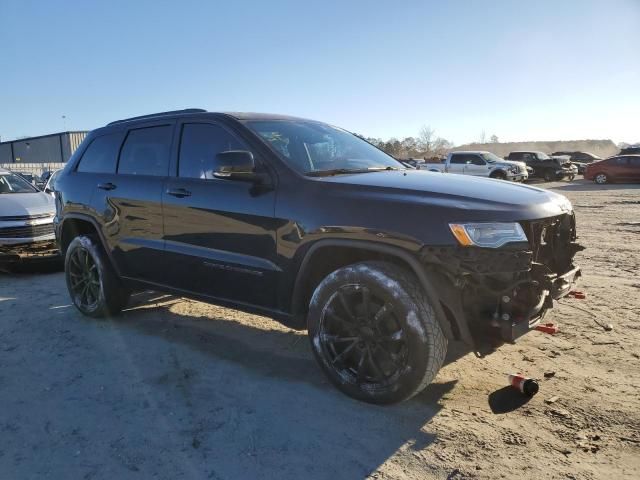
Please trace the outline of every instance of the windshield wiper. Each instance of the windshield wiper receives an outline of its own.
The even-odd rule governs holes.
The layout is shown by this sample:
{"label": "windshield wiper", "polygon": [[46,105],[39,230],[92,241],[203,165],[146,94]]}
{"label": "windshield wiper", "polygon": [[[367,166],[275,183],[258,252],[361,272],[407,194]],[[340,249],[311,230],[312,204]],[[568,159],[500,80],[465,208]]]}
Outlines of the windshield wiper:
{"label": "windshield wiper", "polygon": [[350,174],[365,173],[383,171],[395,170],[399,170],[399,168],[388,166],[390,167],[374,167],[354,169],[342,168],[323,170],[310,171],[305,173],[306,176],[314,177],[329,176],[343,174]]}

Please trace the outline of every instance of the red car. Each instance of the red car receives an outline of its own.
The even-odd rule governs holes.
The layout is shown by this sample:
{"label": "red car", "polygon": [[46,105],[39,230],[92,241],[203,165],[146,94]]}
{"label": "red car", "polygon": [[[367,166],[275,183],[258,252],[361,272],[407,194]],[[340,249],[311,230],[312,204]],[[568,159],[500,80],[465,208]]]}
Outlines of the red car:
{"label": "red car", "polygon": [[616,182],[629,182],[640,181],[640,155],[619,155],[587,165],[584,175],[584,179],[592,180],[596,183],[601,184]]}

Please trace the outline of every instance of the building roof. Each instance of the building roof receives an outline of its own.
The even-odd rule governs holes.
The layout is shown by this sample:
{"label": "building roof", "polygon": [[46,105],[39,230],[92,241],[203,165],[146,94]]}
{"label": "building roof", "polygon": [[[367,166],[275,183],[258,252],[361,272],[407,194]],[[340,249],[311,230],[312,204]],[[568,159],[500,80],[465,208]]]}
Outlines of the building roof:
{"label": "building roof", "polygon": [[43,138],[58,136],[70,134],[85,134],[89,131],[65,131],[63,132],[55,133],[43,135],[17,139],[1,142],[0,141],[0,145],[21,142],[26,142]]}

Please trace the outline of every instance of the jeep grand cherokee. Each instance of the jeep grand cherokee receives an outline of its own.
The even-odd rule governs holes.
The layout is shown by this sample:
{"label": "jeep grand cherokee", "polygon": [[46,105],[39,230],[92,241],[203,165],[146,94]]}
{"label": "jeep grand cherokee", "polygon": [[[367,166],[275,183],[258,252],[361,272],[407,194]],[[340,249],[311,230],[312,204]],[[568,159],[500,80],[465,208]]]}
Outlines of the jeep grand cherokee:
{"label": "jeep grand cherokee", "polygon": [[313,353],[330,380],[346,394],[372,403],[390,403],[410,398],[432,381],[444,361],[448,342],[458,338],[477,350],[486,339],[512,342],[535,325],[558,298],[566,296],[580,271],[572,262],[578,247],[572,206],[566,198],[550,191],[488,179],[445,175],[408,168],[360,138],[341,129],[315,121],[275,115],[236,113],[210,113],[196,108],[117,121],[90,133],[57,179],[56,237],[65,256],[66,281],[73,303],[84,314],[100,318],[115,315],[126,305],[131,291],[145,289],[160,290],[271,317],[296,328],[307,328]]}

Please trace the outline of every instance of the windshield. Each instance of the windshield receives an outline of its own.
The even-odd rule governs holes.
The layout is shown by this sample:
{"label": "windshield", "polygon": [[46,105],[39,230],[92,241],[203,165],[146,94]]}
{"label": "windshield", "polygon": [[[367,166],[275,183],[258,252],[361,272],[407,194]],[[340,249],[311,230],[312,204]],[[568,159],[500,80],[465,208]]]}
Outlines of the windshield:
{"label": "windshield", "polygon": [[405,169],[404,165],[390,156],[356,136],[343,130],[321,123],[300,120],[302,121],[257,121],[247,122],[247,126],[256,133],[294,169],[300,173],[309,175],[320,172],[347,173],[354,171],[363,172],[382,169]]}
{"label": "windshield", "polygon": [[10,172],[9,174],[0,174],[0,194],[21,193],[33,193],[39,191],[34,187],[28,182],[19,176]]}
{"label": "windshield", "polygon": [[491,152],[487,152],[482,154],[482,158],[489,163],[492,163],[501,162],[504,160]]}

